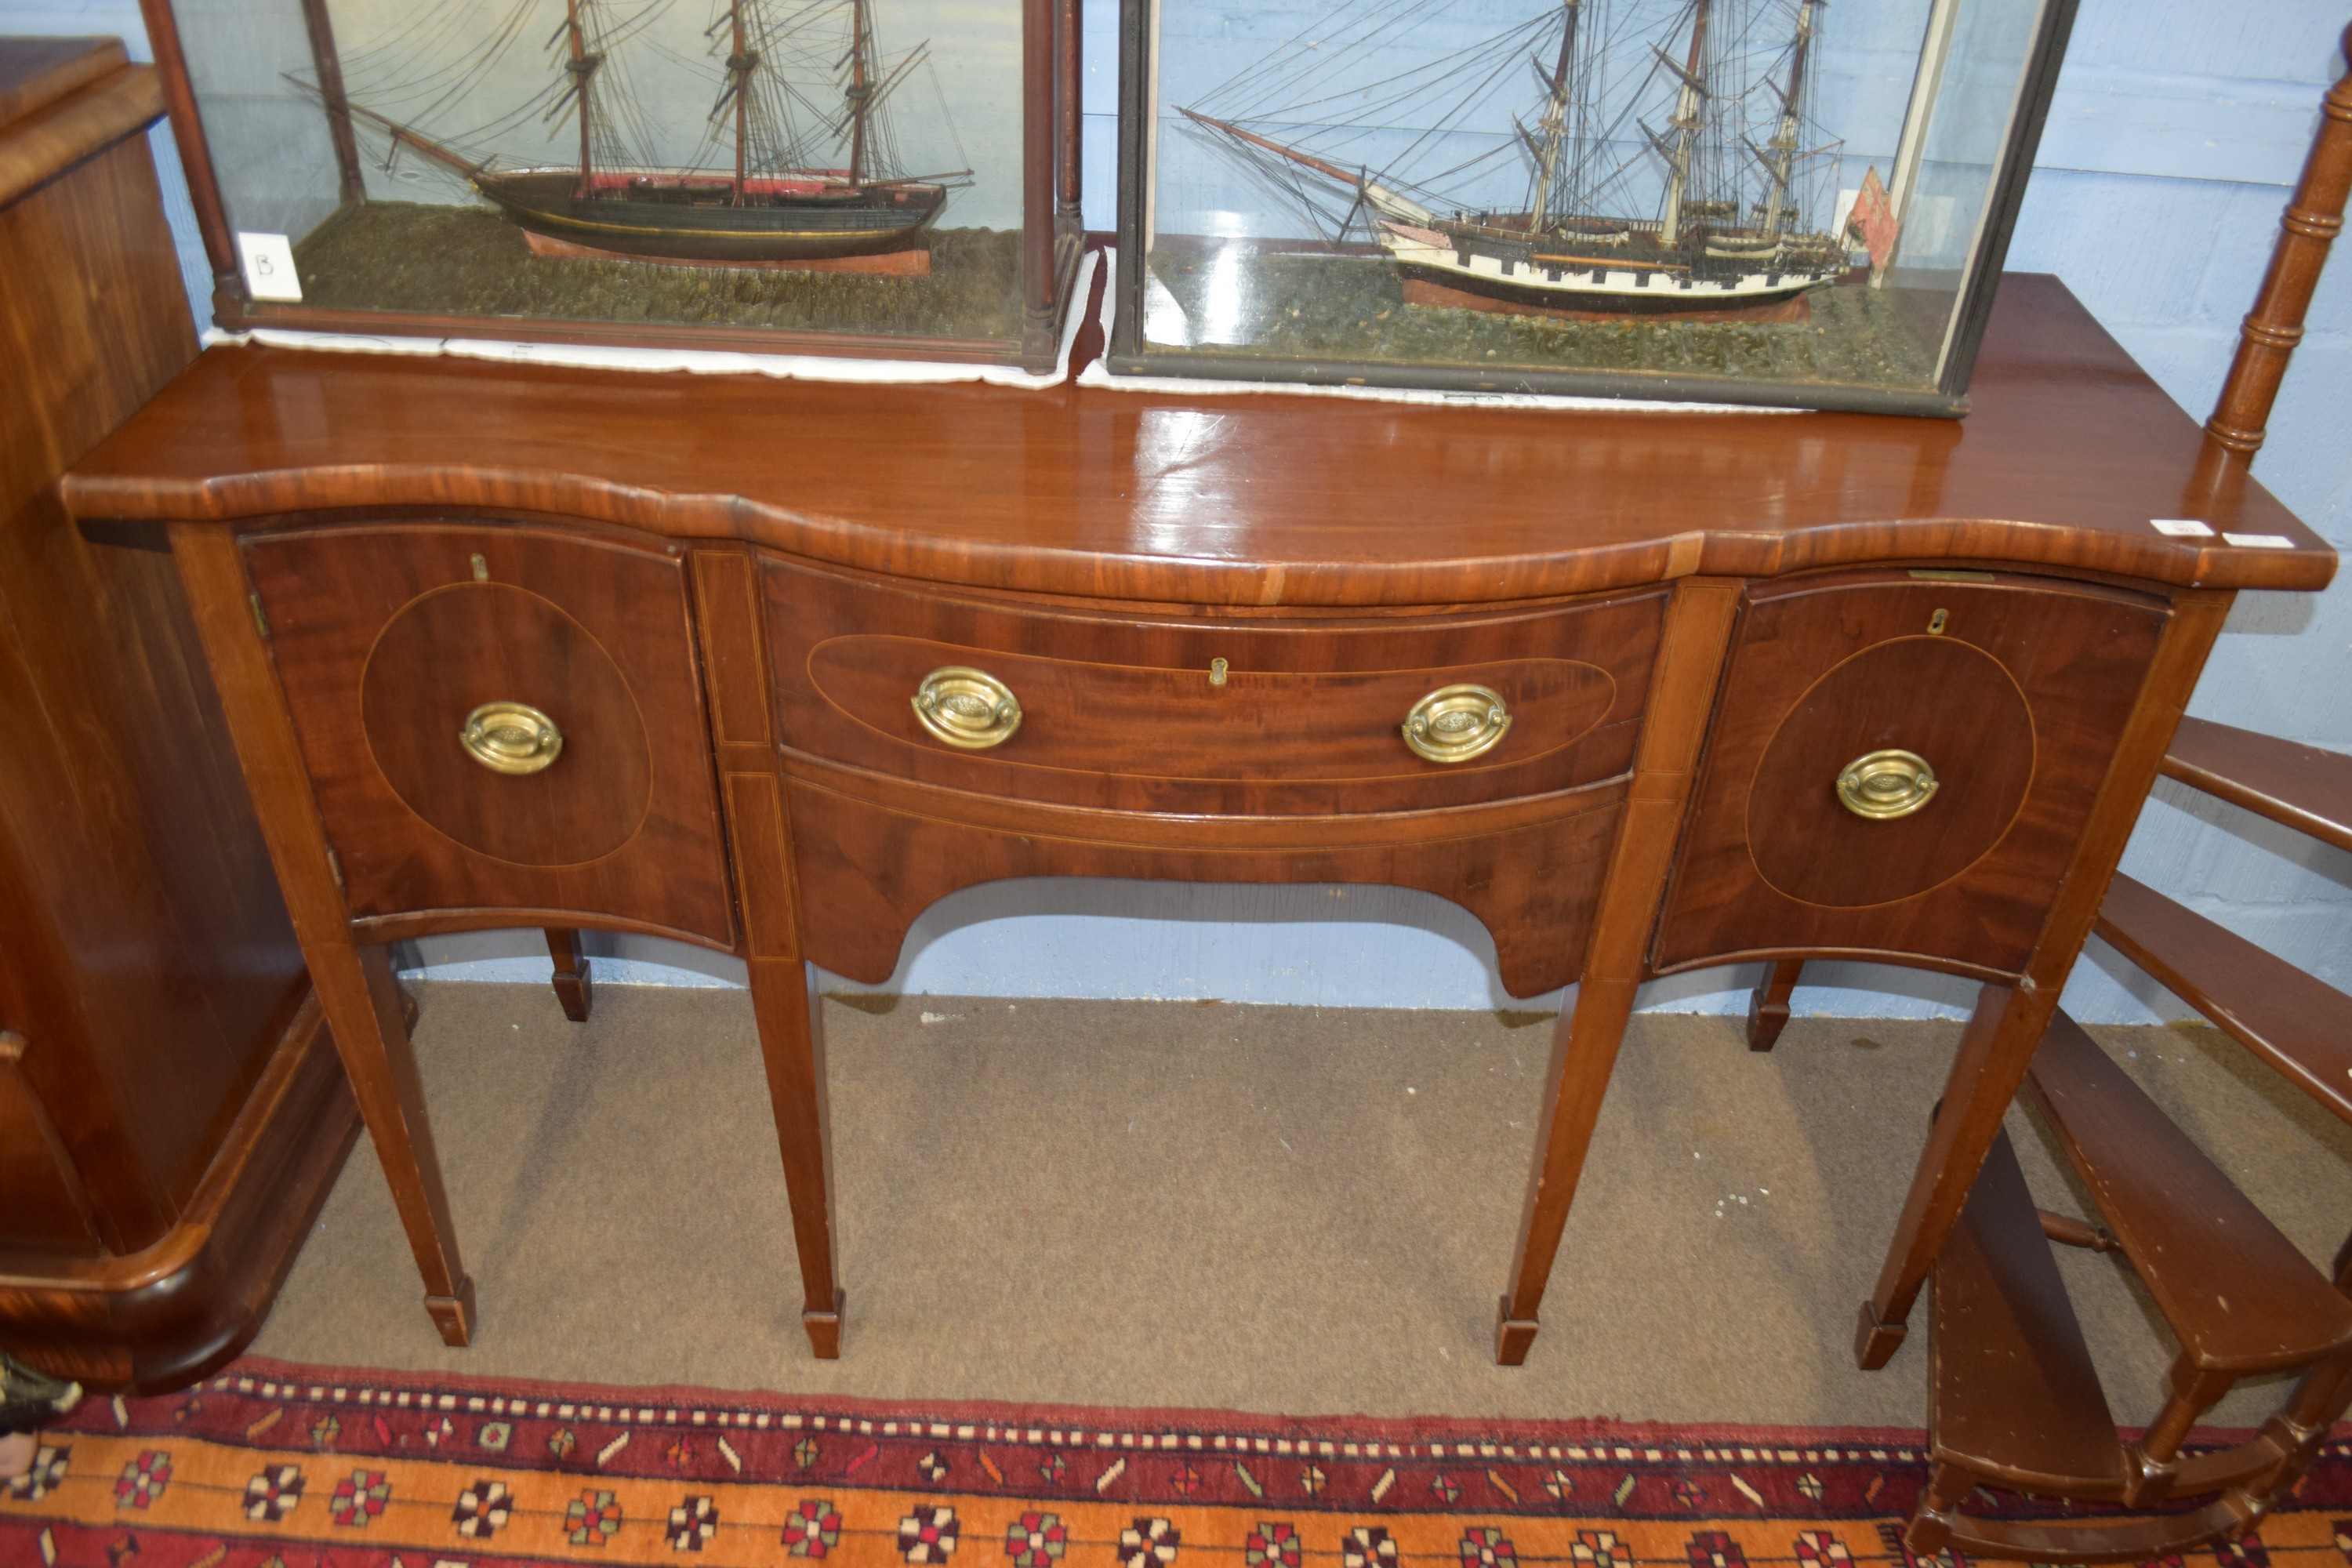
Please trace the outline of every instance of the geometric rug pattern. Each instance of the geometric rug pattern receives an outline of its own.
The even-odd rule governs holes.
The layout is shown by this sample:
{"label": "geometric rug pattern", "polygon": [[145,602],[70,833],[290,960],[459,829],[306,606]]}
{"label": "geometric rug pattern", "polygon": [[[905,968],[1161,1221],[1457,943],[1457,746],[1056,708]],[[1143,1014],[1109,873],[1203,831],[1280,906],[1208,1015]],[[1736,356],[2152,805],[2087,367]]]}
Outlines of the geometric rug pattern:
{"label": "geometric rug pattern", "polygon": [[[1899,1540],[1926,1474],[1918,1432],[1349,1417],[1276,1418],[1218,1412],[875,1402],[680,1389],[625,1389],[306,1367],[247,1358],[186,1391],[151,1399],[94,1399],[45,1437],[33,1471],[0,1489],[0,1564],[12,1568],[466,1568],[555,1563],[829,1568],[1927,1568]],[[2352,1443],[2335,1442],[2258,1535],[2166,1568],[2352,1568]],[[1986,1494],[1973,1511],[2047,1515],[2053,1507]]]}

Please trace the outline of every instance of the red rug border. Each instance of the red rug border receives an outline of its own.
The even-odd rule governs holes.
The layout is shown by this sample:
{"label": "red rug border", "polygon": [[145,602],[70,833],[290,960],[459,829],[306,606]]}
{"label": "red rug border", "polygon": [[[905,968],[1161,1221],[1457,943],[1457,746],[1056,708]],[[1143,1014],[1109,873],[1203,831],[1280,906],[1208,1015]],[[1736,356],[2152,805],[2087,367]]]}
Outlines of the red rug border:
{"label": "red rug border", "polygon": [[[303,1386],[370,1385],[416,1394],[516,1396],[572,1404],[687,1405],[866,1421],[929,1420],[1003,1426],[1223,1433],[1241,1436],[1333,1438],[1336,1433],[1398,1446],[1461,1440],[1543,1445],[1806,1448],[1843,1447],[1926,1449],[1924,1428],[1634,1421],[1606,1415],[1552,1418],[1516,1416],[1380,1416],[1362,1414],[1275,1415],[1204,1407],[1119,1406],[983,1400],[897,1400],[822,1393],[723,1389],[691,1384],[635,1385],[502,1375],[319,1365],[247,1354],[203,1379],[189,1392],[199,1392],[221,1379],[246,1379]],[[2200,1426],[2189,1436],[2196,1447],[2224,1446],[2251,1439],[2256,1429]],[[2352,1421],[2338,1426],[2336,1437],[2352,1436]]]}
{"label": "red rug border", "polygon": [[1381,1416],[1363,1414],[1274,1415],[1209,1407],[1121,1406],[985,1400],[898,1400],[813,1392],[725,1390],[698,1384],[630,1385],[465,1373],[423,1373],[361,1367],[329,1368],[247,1354],[198,1382],[190,1392],[198,1392],[221,1378],[247,1377],[299,1385],[373,1384],[416,1393],[527,1394],[571,1404],[685,1405],[874,1420],[936,1419],[1001,1426],[1219,1432],[1253,1436],[1292,1436],[1304,1430],[1328,1436],[1337,1428],[1390,1444],[1485,1439],[1587,1445],[1607,1442],[1649,1446],[1924,1447],[1924,1428],[1630,1421],[1609,1415],[1549,1418],[1517,1416]]}

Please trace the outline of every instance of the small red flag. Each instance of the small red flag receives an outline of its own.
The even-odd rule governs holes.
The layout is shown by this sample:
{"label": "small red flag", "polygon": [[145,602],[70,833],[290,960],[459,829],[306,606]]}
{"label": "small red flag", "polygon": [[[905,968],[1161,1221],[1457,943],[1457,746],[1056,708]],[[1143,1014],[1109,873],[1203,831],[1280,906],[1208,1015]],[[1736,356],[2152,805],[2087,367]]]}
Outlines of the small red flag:
{"label": "small red flag", "polygon": [[1874,165],[1869,168],[1848,216],[1847,232],[1859,238],[1867,249],[1874,270],[1883,270],[1894,252],[1900,226],[1891,207],[1887,192]]}

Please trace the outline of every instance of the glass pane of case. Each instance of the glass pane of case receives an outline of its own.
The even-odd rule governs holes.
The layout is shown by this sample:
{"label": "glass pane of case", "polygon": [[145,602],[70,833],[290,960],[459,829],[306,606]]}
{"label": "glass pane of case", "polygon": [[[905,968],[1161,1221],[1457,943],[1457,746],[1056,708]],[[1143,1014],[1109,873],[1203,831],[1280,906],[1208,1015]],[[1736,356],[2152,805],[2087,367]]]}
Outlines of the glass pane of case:
{"label": "glass pane of case", "polygon": [[1129,243],[1142,255],[1121,304],[1133,317],[1114,368],[1192,374],[1624,392],[1671,377],[1664,395],[1867,405],[1874,392],[1927,405],[1956,401],[1970,281],[2005,245],[2001,183],[2011,175],[2021,115],[2035,122],[2033,86],[2055,68],[2051,0],[1129,0],[1135,110]]}
{"label": "glass pane of case", "polygon": [[1024,72],[1022,0],[176,0],[173,5],[231,229],[289,239],[304,307],[450,318],[452,335],[498,336],[498,319],[1016,342],[1023,330]]}

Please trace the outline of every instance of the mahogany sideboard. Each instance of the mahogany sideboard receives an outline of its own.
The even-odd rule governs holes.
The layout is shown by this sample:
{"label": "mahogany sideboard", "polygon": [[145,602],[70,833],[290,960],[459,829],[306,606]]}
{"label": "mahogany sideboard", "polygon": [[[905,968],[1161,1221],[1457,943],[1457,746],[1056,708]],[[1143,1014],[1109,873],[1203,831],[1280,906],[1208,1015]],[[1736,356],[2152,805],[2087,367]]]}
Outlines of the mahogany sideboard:
{"label": "mahogany sideboard", "polygon": [[464,1343],[474,1311],[383,944],[416,933],[509,925],[656,932],[743,956],[770,1078],[813,1347],[836,1354],[844,1299],[833,1252],[823,1049],[807,965],[880,982],[918,911],[954,889],[1026,874],[1407,884],[1460,902],[1486,926],[1513,994],[1581,982],[1558,1027],[1520,1237],[1497,1317],[1497,1355],[1522,1360],[1635,987],[1650,975],[1760,958],[1838,956],[1921,965],[1983,983],[1860,1335],[1866,1364],[1889,1354],[2039,1038],[2235,590],[2320,588],[2336,558],[2158,389],[2053,279],[2007,279],[1962,423],[1824,414],[1493,411],[1297,397],[822,385],[248,347],[214,349],[75,468],[62,491],[89,533],[176,557],[304,952],[405,1223],[442,1334]]}
{"label": "mahogany sideboard", "polygon": [[144,131],[164,110],[159,80],[112,39],[0,39],[0,1346],[100,1388],[176,1386],[226,1359],[251,1337],[355,1137],[360,1121],[321,1022],[178,581],[168,557],[89,545],[57,500],[55,478],[197,357],[195,334]]}

